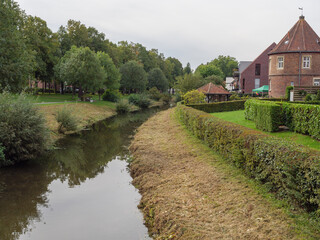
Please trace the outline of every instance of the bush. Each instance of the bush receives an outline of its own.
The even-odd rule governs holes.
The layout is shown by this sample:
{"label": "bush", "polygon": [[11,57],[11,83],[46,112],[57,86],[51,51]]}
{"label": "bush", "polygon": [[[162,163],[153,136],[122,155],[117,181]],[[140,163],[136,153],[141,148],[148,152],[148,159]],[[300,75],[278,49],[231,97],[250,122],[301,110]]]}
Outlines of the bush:
{"label": "bush", "polygon": [[152,87],[149,91],[148,93],[150,98],[156,101],[159,101],[161,99],[162,95],[159,90],[155,87]]}
{"label": "bush", "polygon": [[264,131],[273,132],[278,131],[282,119],[281,108],[279,104],[271,102],[261,102],[257,101],[252,104],[255,104],[254,109],[255,107],[255,123],[257,128]]}
{"label": "bush", "polygon": [[173,96],[175,96],[175,103],[177,103],[183,100],[182,99],[182,98],[180,94],[178,93],[177,93]]}
{"label": "bush", "polygon": [[59,124],[58,131],[60,133],[64,133],[67,131],[76,131],[78,128],[78,119],[74,116],[72,111],[71,108],[66,107],[69,105],[64,105],[63,108],[59,109],[57,112],[56,119]]}
{"label": "bush", "polygon": [[311,101],[315,99],[316,95],[312,94],[310,94],[310,93],[306,95],[305,100],[306,101]]}
{"label": "bush", "polygon": [[104,101],[117,102],[121,97],[121,93],[117,90],[113,90],[107,89],[102,96],[102,98]]}
{"label": "bush", "polygon": [[122,114],[126,113],[130,111],[130,104],[126,101],[123,99],[121,99],[121,100],[117,102],[116,107],[116,109],[117,113]]}
{"label": "bush", "polygon": [[310,211],[319,211],[320,201],[320,156],[318,151],[313,151],[304,147],[285,140],[267,135],[242,126],[225,121],[195,109],[181,105],[176,108],[176,114],[180,119],[193,134],[204,141],[208,146],[222,155],[227,160],[243,170],[249,176],[256,179],[269,186],[270,191],[277,193],[279,197],[289,199]]}
{"label": "bush", "polygon": [[256,116],[256,110],[255,106],[256,106],[255,104],[256,100],[250,99],[246,101],[244,105],[245,107],[245,119],[250,120],[254,120]]}
{"label": "bush", "polygon": [[232,101],[236,100],[240,100],[241,98],[241,97],[237,95],[239,94],[232,94],[230,97],[231,102]]}
{"label": "bush", "polygon": [[128,99],[129,103],[133,104],[141,108],[147,108],[149,107],[151,103],[149,98],[144,94],[131,94]]}
{"label": "bush", "polygon": [[213,103],[197,104],[191,104],[187,106],[206,112],[209,113],[220,112],[231,111],[242,110],[244,109],[244,105],[246,101],[242,100],[238,100],[240,101],[229,101]]}
{"label": "bush", "polygon": [[0,95],[0,143],[1,147],[0,166],[4,166],[36,158],[47,149],[49,142],[49,133],[46,127],[44,118],[33,104],[28,100],[24,94],[15,96],[6,92],[1,94]]}
{"label": "bush", "polygon": [[206,97],[203,93],[198,91],[199,90],[192,90],[183,95],[183,99],[185,104],[187,105],[190,104],[194,104],[205,103],[205,99]]}
{"label": "bush", "polygon": [[169,104],[172,98],[170,94],[169,93],[165,93],[163,94],[162,95],[161,100],[162,100],[164,104]]}

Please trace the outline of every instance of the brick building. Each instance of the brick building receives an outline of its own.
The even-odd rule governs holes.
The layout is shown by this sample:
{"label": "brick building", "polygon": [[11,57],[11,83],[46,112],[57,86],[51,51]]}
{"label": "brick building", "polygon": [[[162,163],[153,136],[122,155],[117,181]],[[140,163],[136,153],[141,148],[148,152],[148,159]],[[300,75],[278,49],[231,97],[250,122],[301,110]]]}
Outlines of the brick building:
{"label": "brick building", "polygon": [[315,86],[320,85],[320,38],[305,20],[304,16],[300,16],[298,21],[269,54],[269,95],[273,97],[281,97],[285,95],[285,90],[287,86]]}
{"label": "brick building", "polygon": [[258,88],[265,85],[269,85],[269,80],[268,75],[269,69],[269,58],[268,53],[273,50],[277,43],[273,43],[266,49],[252,62],[241,72],[239,77],[240,83],[240,89],[242,93],[252,93],[252,89]]}

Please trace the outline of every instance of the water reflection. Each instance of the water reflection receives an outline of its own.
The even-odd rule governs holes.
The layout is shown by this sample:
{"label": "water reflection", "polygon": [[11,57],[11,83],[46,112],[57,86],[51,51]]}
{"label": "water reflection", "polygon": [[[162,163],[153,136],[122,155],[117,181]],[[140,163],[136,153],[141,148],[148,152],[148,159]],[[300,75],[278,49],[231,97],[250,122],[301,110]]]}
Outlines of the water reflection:
{"label": "water reflection", "polygon": [[[36,223],[43,221],[42,214],[47,214],[47,207],[54,203],[55,193],[60,191],[56,189],[63,189],[64,194],[72,194],[68,197],[73,198],[71,189],[77,186],[84,188],[88,180],[92,181],[91,190],[105,184],[101,179],[106,179],[105,174],[112,174],[106,171],[106,166],[108,162],[114,159],[126,159],[128,152],[127,147],[130,143],[130,139],[137,127],[158,110],[150,110],[141,113],[131,114],[124,116],[119,116],[109,120],[101,122],[93,126],[90,131],[84,131],[79,135],[70,136],[58,142],[58,149],[38,160],[14,167],[2,169],[0,171],[0,239],[18,239],[33,228],[33,225],[38,226]],[[132,197],[136,193],[131,193],[128,186],[128,195]],[[109,194],[104,193],[99,197],[104,198]],[[111,220],[116,216],[105,216]],[[133,203],[134,209],[136,211],[136,202]],[[83,192],[81,196],[86,196],[85,192]],[[104,176],[98,181],[100,175]],[[129,180],[129,174],[125,173]],[[108,181],[114,181],[108,177]],[[90,206],[91,209],[96,206]],[[80,204],[88,204],[84,202]]]}

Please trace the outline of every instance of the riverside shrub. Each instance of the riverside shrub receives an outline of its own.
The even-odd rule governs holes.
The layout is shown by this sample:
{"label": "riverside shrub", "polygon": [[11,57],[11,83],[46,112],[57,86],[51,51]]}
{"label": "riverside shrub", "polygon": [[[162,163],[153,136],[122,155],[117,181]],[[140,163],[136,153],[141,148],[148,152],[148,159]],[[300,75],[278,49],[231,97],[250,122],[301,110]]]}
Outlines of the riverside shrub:
{"label": "riverside shrub", "polygon": [[239,100],[237,101],[229,101],[213,103],[195,104],[188,104],[187,106],[203,111],[208,113],[221,112],[230,111],[243,110],[244,108],[245,100]]}
{"label": "riverside shrub", "polygon": [[133,104],[141,108],[147,108],[149,107],[151,103],[150,100],[147,95],[143,94],[131,94],[128,99],[129,103]]}
{"label": "riverside shrub", "polygon": [[105,101],[117,102],[121,97],[121,93],[117,90],[113,90],[107,89],[102,96],[102,99]]}
{"label": "riverside shrub", "polygon": [[24,161],[36,158],[43,152],[46,150],[49,144],[49,133],[45,125],[45,120],[43,116],[32,103],[28,100],[24,94],[18,95],[13,95],[6,92],[0,94],[0,166],[5,166]]}
{"label": "riverside shrub", "polygon": [[76,131],[78,128],[78,120],[73,114],[72,110],[65,105],[65,106],[57,111],[56,119],[59,124],[58,131],[60,133],[64,133],[67,131]]}
{"label": "riverside shrub", "polygon": [[118,101],[116,105],[116,109],[117,113],[121,114],[128,113],[130,110],[130,104],[126,101],[123,99],[122,99]]}
{"label": "riverside shrub", "polygon": [[307,148],[285,140],[267,135],[263,133],[229,122],[228,122],[187,106],[179,105],[176,109],[176,113],[182,123],[196,136],[207,144],[210,148],[219,153],[226,159],[244,171],[247,175],[260,181],[269,187],[270,191],[277,193],[279,197],[289,199],[310,211],[316,211],[320,214],[320,156],[319,151],[314,151]]}

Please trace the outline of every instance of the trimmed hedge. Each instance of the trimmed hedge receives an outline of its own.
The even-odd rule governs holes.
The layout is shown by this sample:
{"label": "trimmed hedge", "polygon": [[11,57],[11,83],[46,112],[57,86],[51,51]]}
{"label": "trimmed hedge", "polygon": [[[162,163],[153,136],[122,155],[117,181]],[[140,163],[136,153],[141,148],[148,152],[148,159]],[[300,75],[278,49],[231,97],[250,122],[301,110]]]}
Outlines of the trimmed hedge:
{"label": "trimmed hedge", "polygon": [[316,211],[320,214],[320,155],[318,151],[314,151],[299,145],[274,137],[253,130],[233,123],[222,120],[198,110],[180,104],[176,109],[176,113],[179,118],[192,133],[207,144],[210,148],[219,153],[226,159],[238,167],[244,170],[247,175],[260,181],[270,188],[270,191],[275,192],[279,197],[289,199],[310,211]]}
{"label": "trimmed hedge", "polygon": [[244,105],[246,101],[247,100],[239,100],[235,101],[229,101],[213,103],[199,104],[191,104],[186,106],[188,106],[208,113],[220,112],[231,111],[242,110],[244,109]]}

